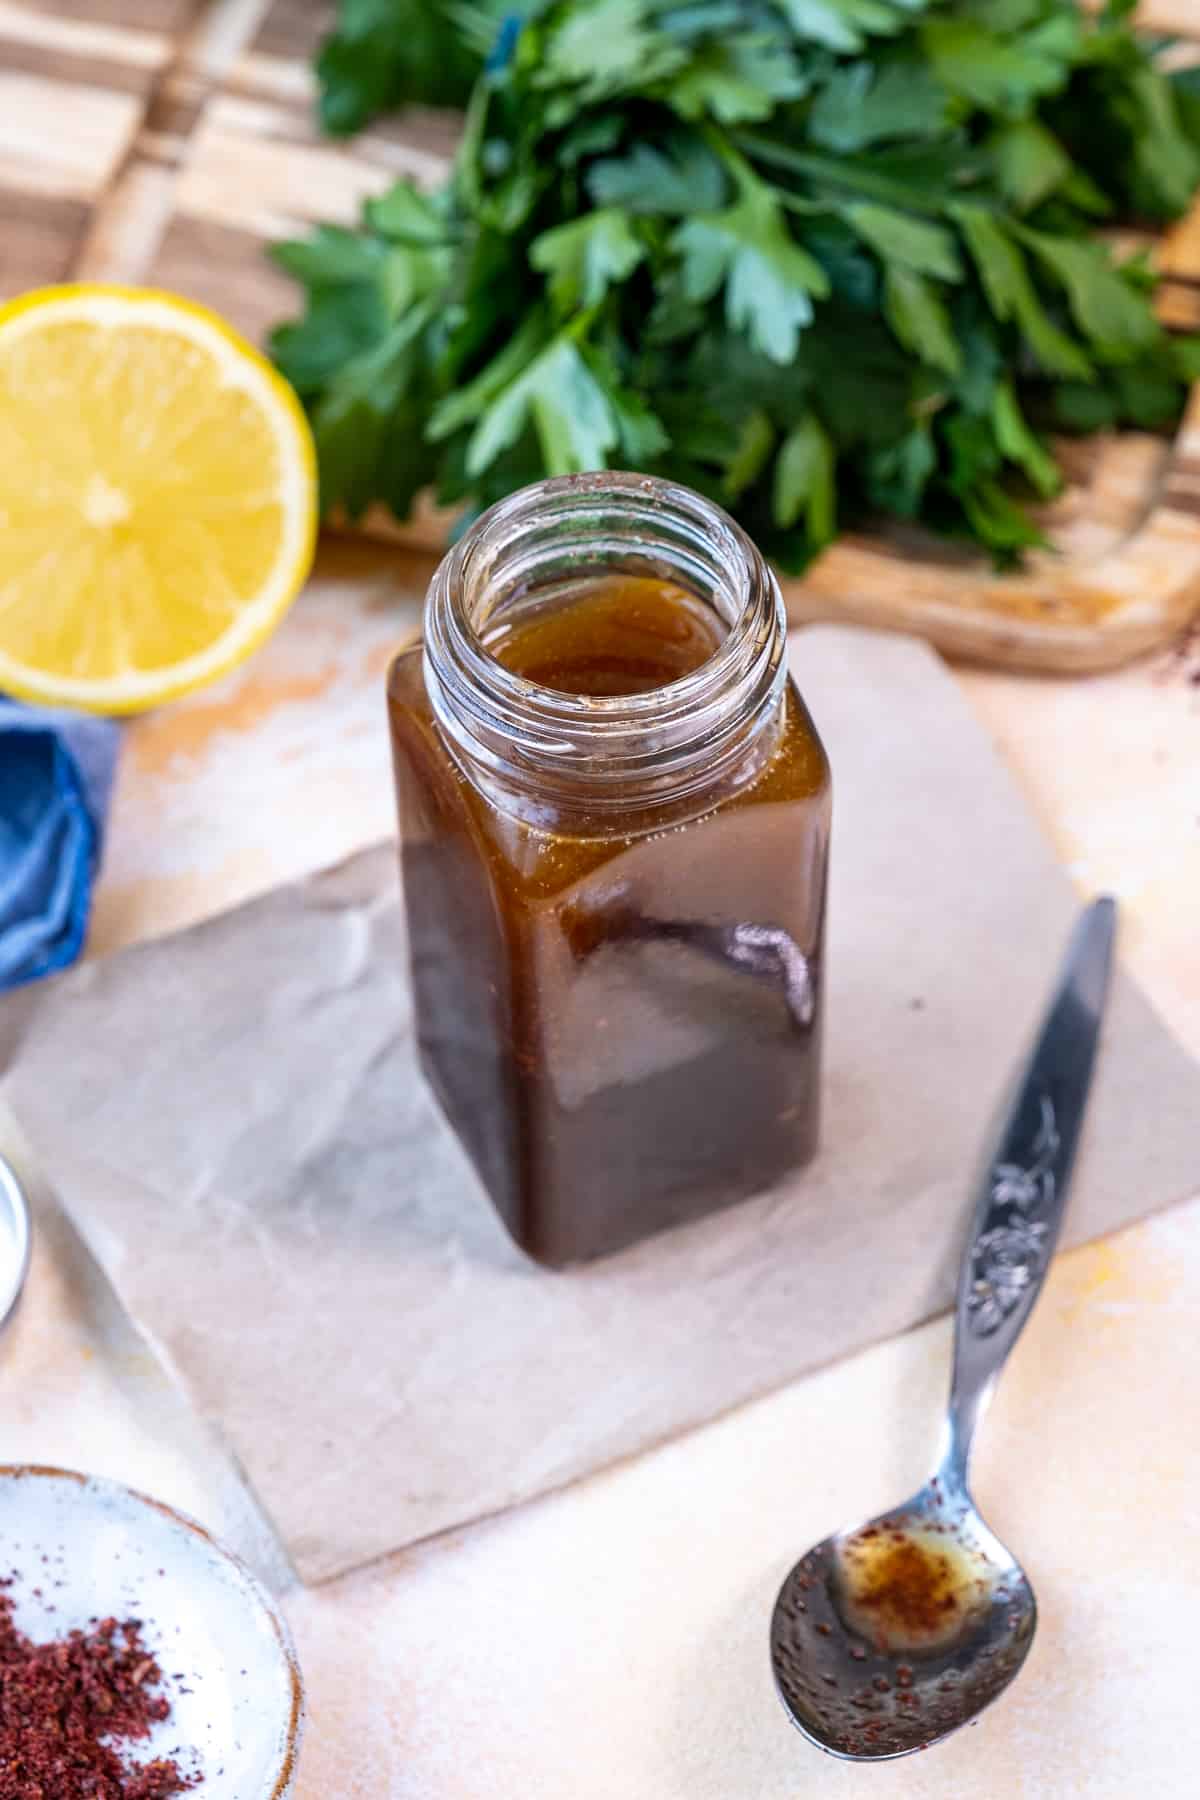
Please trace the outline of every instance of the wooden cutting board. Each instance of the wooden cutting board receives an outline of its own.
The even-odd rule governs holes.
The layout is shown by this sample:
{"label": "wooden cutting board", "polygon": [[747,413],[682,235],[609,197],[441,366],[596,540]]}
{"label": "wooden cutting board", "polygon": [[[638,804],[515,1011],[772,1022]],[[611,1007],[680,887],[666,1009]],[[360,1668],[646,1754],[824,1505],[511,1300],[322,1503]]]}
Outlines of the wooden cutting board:
{"label": "wooden cutting board", "polygon": [[[263,257],[264,244],[321,220],[354,223],[364,196],[381,191],[400,173],[436,180],[454,146],[456,117],[417,111],[372,127],[346,147],[322,140],[313,127],[310,59],[333,13],[319,0],[0,0],[0,300],[35,285],[74,278],[164,285],[211,304],[254,338],[295,308],[295,290]],[[918,632],[957,657],[1034,670],[1087,671],[1117,665],[1161,645],[1184,628],[1200,606],[1200,397],[1195,393],[1173,443],[1136,432],[1063,445],[1069,487],[1045,515],[1054,550],[1034,555],[1019,575],[999,577],[975,555],[913,533],[845,537],[785,592],[794,619],[832,618]],[[1200,207],[1154,251],[1165,276],[1160,310],[1173,328],[1200,328]],[[1152,0],[1141,9],[1146,26],[1188,39],[1174,54],[1200,61],[1200,0]],[[429,519],[406,535],[436,536],[440,522]]]}

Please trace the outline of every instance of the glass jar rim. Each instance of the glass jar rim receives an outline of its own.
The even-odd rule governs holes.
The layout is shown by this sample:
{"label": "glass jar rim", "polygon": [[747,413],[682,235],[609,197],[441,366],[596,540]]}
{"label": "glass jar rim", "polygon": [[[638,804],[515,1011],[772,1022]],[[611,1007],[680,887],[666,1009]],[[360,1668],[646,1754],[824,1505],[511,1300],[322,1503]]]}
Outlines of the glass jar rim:
{"label": "glass jar rim", "polygon": [[[462,753],[505,779],[560,795],[564,788],[586,793],[591,804],[617,806],[671,788],[681,795],[723,774],[765,713],[776,709],[786,681],[786,619],[778,584],[752,540],[720,507],[687,487],[640,474],[605,471],[550,479],[519,490],[482,514],[441,562],[430,586],[425,611],[425,680],[437,718]],[[587,696],[542,686],[506,667],[486,648],[481,629],[505,590],[557,557],[577,556],[579,569],[615,567],[631,556],[655,560],[661,574],[689,590],[703,589],[725,622],[725,636],[709,659],[672,683],[629,695]]]}

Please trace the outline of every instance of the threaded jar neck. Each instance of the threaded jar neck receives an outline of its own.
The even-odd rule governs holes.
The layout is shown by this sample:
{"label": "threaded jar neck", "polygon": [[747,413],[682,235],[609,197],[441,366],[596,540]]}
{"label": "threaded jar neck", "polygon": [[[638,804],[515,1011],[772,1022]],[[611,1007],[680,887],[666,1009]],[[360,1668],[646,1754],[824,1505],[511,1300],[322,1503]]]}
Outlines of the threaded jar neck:
{"label": "threaded jar neck", "polygon": [[[720,508],[686,488],[634,474],[607,472],[554,479],[526,488],[489,509],[446,556],[433,579],[426,602],[424,672],[434,714],[462,762],[527,814],[582,806],[590,816],[663,806],[673,812],[704,807],[711,792],[749,778],[761,766],[763,745],[779,719],[786,678],[786,621],[778,584],[749,538]],[[540,592],[611,575],[649,577],[670,582],[710,609],[724,633],[714,654],[694,671],[667,685],[628,695],[584,696],[539,685],[505,667],[485,646],[489,627]]]}

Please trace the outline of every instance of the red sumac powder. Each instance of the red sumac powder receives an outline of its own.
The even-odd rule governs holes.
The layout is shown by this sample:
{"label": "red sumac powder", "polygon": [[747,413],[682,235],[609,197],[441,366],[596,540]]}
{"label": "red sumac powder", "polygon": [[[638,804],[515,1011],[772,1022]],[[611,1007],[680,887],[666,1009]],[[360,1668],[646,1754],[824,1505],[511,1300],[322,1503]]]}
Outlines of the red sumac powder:
{"label": "red sumac powder", "polygon": [[108,1618],[44,1644],[32,1641],[15,1628],[12,1597],[0,1591],[0,1800],[167,1800],[196,1785],[172,1759],[139,1764],[123,1759],[121,1745],[148,1737],[151,1727],[170,1716],[169,1701],[158,1691],[163,1673],[142,1639],[140,1622]]}

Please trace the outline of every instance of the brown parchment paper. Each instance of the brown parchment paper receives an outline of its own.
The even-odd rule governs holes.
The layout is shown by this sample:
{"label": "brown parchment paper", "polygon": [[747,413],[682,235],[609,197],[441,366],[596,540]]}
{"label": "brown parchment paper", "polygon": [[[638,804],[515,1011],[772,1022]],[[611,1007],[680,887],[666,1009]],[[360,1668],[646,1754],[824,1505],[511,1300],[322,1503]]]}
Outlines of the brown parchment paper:
{"label": "brown parchment paper", "polygon": [[[911,641],[820,626],[793,638],[793,664],[832,755],[835,801],[824,1135],[819,1161],[786,1188],[587,1268],[551,1275],[528,1264],[508,1243],[415,1071],[394,853],[389,845],[183,933],[81,968],[46,991],[23,1026],[5,1090],[48,1173],[133,1314],[236,1454],[304,1578],[313,1580],[558,1486],[928,1315],[949,1301],[965,1200],[985,1127],[1042,1006],[1076,904],[1067,879],[955,682],[929,650]],[[1116,985],[1065,1241],[1092,1237],[1200,1187],[1200,1073],[1126,978]]]}

